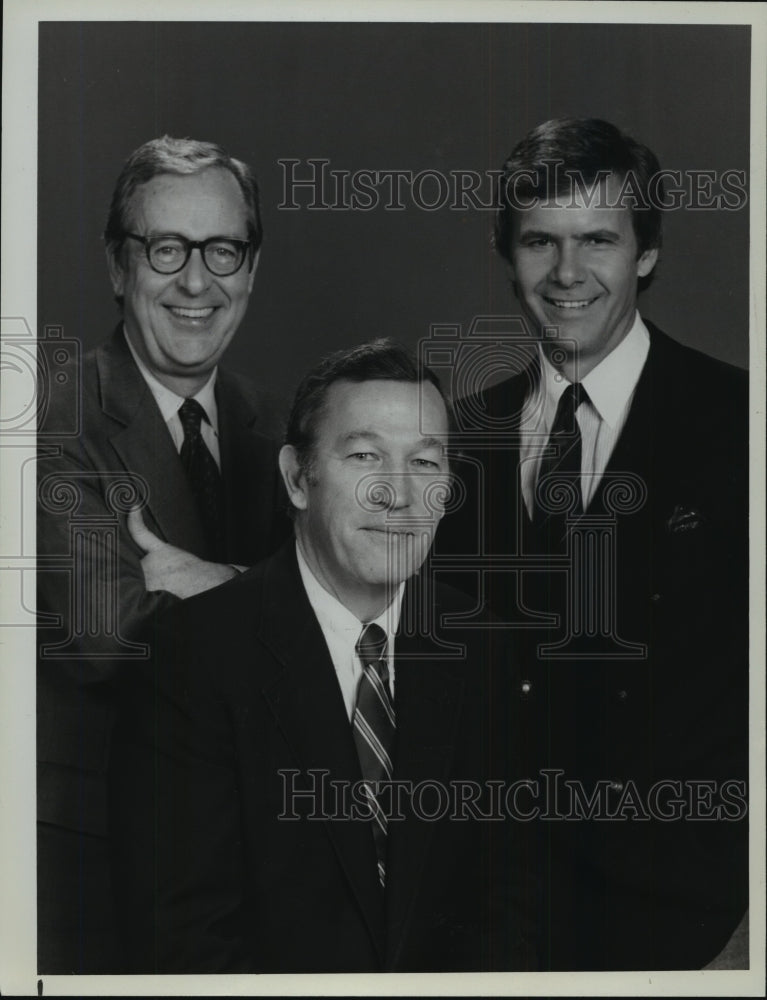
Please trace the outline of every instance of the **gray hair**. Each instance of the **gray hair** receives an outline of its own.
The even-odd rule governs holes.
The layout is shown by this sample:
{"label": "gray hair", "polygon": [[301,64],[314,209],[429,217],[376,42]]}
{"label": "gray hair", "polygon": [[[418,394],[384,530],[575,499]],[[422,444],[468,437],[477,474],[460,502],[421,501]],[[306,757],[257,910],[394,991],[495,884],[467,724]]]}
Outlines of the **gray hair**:
{"label": "gray hair", "polygon": [[166,135],[146,142],[136,149],[125,163],[116,183],[104,233],[104,239],[110,253],[116,255],[122,247],[127,229],[130,204],[137,188],[157,175],[166,174],[189,175],[214,167],[226,169],[236,178],[246,203],[248,238],[252,244],[251,259],[260,246],[263,236],[259,204],[259,192],[254,174],[247,164],[231,157],[221,146],[213,143],[186,138],[180,139]]}

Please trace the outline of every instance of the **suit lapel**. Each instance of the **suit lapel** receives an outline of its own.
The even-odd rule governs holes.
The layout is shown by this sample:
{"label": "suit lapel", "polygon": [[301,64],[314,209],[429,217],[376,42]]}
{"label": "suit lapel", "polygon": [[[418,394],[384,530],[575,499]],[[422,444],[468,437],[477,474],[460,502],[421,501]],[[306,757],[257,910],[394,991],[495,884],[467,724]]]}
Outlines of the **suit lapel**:
{"label": "suit lapel", "polygon": [[[519,429],[526,396],[534,382],[539,378],[538,355],[527,372],[512,379],[505,383],[500,398],[502,402],[503,410],[498,416],[512,417],[515,422],[513,431],[503,453],[504,471],[503,479],[505,495],[502,501],[511,515],[510,520],[515,534],[507,551],[518,553],[524,550],[523,539],[530,522],[524,500],[521,484],[520,452],[521,436]],[[488,489],[489,496],[492,491]]]}
{"label": "suit lapel", "polygon": [[[540,376],[537,355],[529,370],[502,383],[490,390],[488,410],[496,421],[504,421],[511,425],[510,431],[504,436],[499,435],[494,441],[495,445],[487,460],[490,464],[486,469],[487,480],[482,491],[485,498],[484,516],[488,525],[487,554],[491,555],[496,553],[518,555],[537,550],[539,543],[526,507],[521,482],[521,434],[520,429],[522,412],[528,392]],[[505,580],[502,586],[520,588],[525,575],[521,573]]]}
{"label": "suit lapel", "polygon": [[[326,779],[355,783],[361,780],[360,767],[349,721],[334,668],[322,632],[303,588],[291,540],[272,561],[272,567],[265,580],[266,594],[264,619],[259,627],[259,640],[266,644],[283,668],[262,691],[302,771],[318,769],[329,772]],[[369,823],[342,820],[324,820],[324,826],[382,961],[384,956],[384,920],[383,897],[378,883],[375,849]]]}
{"label": "suit lapel", "polygon": [[111,437],[111,442],[125,470],[141,478],[148,495],[147,509],[150,517],[145,516],[148,526],[163,538],[184,549],[196,553],[204,552],[204,540],[201,523],[178,454],[152,394],[137,368],[124,339],[122,331],[119,327],[112,339],[97,352],[97,365],[101,390],[102,411],[123,426]]}
{"label": "suit lapel", "polygon": [[519,484],[519,429],[521,412],[530,377],[523,374],[496,384],[480,396],[456,401],[455,408],[460,442],[465,431],[465,446],[453,464],[453,470],[466,497],[455,513],[450,514],[437,536],[437,552],[451,556],[458,552],[467,557],[488,554],[517,554],[520,550],[520,532],[523,528],[525,511]]}
{"label": "suit lapel", "polygon": [[[684,373],[674,361],[675,344],[646,320],[651,336],[651,345],[647,360],[640,376],[624,427],[606,467],[604,475],[594,498],[595,504],[590,510],[603,510],[603,492],[609,481],[610,474],[631,473],[641,478],[652,490],[640,515],[651,516],[665,500],[664,493],[673,494],[673,485],[679,480],[683,458],[675,450],[678,437],[669,435],[669,428],[680,426],[679,399],[685,390]],[[682,406],[682,420],[688,419],[689,411]],[[638,523],[633,514],[629,519],[633,523]]]}
{"label": "suit lapel", "polygon": [[[400,631],[396,641],[395,664],[395,705],[397,724],[394,769],[394,778],[414,788],[421,782],[447,782],[454,754],[458,720],[465,680],[465,663],[448,660],[433,638],[424,633],[422,613],[423,602],[415,599],[428,574],[409,582],[404,596]],[[435,828],[435,823],[414,817],[406,807],[404,820],[394,820],[389,824],[387,871],[387,968],[394,967],[412,904],[417,896],[421,876],[426,866],[429,847]],[[435,618],[433,631],[438,631],[439,623]],[[436,615],[439,608],[432,603]]]}
{"label": "suit lapel", "polygon": [[601,506],[603,490],[611,474],[630,472],[645,479],[650,472],[649,463],[652,448],[662,443],[653,441],[652,421],[654,392],[654,372],[656,368],[655,347],[653,342],[645,364],[640,375],[624,426],[608,462],[597,495]]}
{"label": "suit lapel", "polygon": [[[224,490],[226,545],[229,559],[240,561],[246,558],[254,560],[264,547],[259,533],[265,526],[271,524],[273,516],[273,476],[264,482],[265,462],[273,461],[276,469],[276,456],[264,454],[254,433],[257,412],[253,402],[245,398],[233,378],[220,368],[216,384],[221,462]],[[243,529],[248,531],[247,537],[242,536]]]}

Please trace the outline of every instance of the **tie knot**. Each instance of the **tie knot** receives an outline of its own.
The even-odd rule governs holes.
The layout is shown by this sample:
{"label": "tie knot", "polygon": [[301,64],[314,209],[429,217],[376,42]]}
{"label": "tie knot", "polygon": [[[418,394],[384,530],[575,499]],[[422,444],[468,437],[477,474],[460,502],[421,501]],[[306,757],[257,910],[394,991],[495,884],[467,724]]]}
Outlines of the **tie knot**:
{"label": "tie knot", "polygon": [[558,404],[552,429],[552,433],[558,433],[564,430],[573,431],[575,414],[581,403],[589,400],[588,393],[580,382],[568,384],[561,397]]}
{"label": "tie knot", "polygon": [[[568,384],[563,395],[562,400],[567,396],[567,405],[572,406],[573,411],[577,410],[581,403],[588,400],[588,393],[580,382]],[[562,402],[560,400],[560,406]]]}
{"label": "tie knot", "polygon": [[195,399],[187,398],[180,407],[178,412],[185,434],[194,434],[199,433],[202,420],[207,420],[207,416],[203,407]]}
{"label": "tie knot", "polygon": [[365,626],[356,644],[355,649],[362,663],[366,666],[379,663],[382,659],[387,645],[387,637],[385,632],[378,624],[370,623]]}

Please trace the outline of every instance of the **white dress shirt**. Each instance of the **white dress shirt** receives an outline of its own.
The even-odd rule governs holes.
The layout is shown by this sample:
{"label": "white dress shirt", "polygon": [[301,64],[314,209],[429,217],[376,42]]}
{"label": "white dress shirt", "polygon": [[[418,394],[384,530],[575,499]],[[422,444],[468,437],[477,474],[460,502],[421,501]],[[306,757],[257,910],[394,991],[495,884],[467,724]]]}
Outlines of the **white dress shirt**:
{"label": "white dress shirt", "polygon": [[[177,451],[180,453],[184,438],[184,432],[178,410],[185,401],[185,397],[179,396],[160,382],[146,366],[136,352],[126,333],[125,338],[132,356],[141,374],[151,391],[165,421]],[[218,419],[214,388],[218,369],[214,369],[205,385],[192,398],[202,406],[208,419],[201,422],[201,436],[220,470],[221,466],[220,451],[218,439]]]}
{"label": "white dress shirt", "polygon": [[[584,512],[588,508],[625,424],[637,385],[649,351],[650,339],[647,329],[637,312],[630,331],[611,353],[583,378],[581,383],[588,394],[590,401],[581,404],[575,413],[582,439],[581,484]],[[521,439],[520,462],[521,489],[528,514],[532,519],[534,507],[534,495],[543,453],[547,445],[559,401],[570,382],[550,364],[539,345],[540,378],[524,403],[520,425]]]}
{"label": "white dress shirt", "polygon": [[[363,667],[355,651],[355,646],[363,630],[364,624],[320,584],[305,561],[298,544],[296,544],[296,552],[301,578],[309,600],[321,627],[334,666],[349,720],[352,721],[357,697],[357,688],[363,672]],[[384,630],[387,636],[387,654],[390,695],[394,698],[394,638],[398,628],[404,587],[403,582],[390,604],[374,622]]]}

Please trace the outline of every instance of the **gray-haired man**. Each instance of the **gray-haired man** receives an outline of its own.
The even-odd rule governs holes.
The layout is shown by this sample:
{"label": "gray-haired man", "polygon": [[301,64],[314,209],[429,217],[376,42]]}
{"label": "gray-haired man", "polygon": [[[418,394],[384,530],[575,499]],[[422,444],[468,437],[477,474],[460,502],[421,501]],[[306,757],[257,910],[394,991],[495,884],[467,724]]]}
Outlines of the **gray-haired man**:
{"label": "gray-haired man", "polygon": [[[109,274],[123,318],[111,337],[84,358],[53,391],[42,432],[39,470],[38,607],[60,624],[39,632],[38,703],[38,966],[40,971],[92,973],[113,969],[113,916],[107,863],[106,780],[114,708],[112,686],[119,666],[141,655],[134,640],[154,614],[184,596],[219,584],[237,572],[230,564],[251,564],[270,551],[278,535],[276,454],[264,428],[263,406],[247,383],[217,366],[243,318],[253,285],[262,236],[257,186],[250,168],[213,143],[164,137],[143,144],[128,159],[117,181],[105,233]],[[142,552],[127,534],[121,501],[143,501],[147,524],[164,543],[165,589],[147,592],[141,563]],[[80,412],[78,434],[66,436],[68,414]],[[59,565],[70,556],[69,572],[46,571],[46,566]],[[64,485],[75,506],[56,502]]]}

